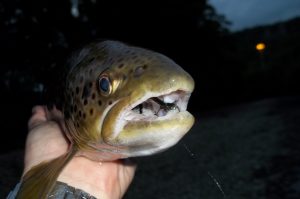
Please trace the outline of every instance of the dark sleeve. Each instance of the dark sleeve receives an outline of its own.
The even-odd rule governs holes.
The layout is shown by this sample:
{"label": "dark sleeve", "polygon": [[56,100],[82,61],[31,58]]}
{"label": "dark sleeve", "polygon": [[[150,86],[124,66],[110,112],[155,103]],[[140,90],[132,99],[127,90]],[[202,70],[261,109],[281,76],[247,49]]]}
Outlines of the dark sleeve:
{"label": "dark sleeve", "polygon": [[[48,198],[51,199],[96,199],[95,197],[87,193],[82,190],[69,186],[65,183],[57,181],[53,190],[49,195]],[[20,183],[18,183],[15,187],[13,191],[11,191],[7,197],[7,199],[15,199],[20,187]]]}

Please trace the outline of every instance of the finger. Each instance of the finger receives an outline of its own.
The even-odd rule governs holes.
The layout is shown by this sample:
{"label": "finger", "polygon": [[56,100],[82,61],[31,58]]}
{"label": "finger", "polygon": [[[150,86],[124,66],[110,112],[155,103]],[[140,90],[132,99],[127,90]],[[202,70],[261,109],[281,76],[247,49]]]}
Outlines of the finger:
{"label": "finger", "polygon": [[46,117],[49,121],[50,120],[58,121],[63,119],[63,114],[60,110],[55,107],[57,106],[54,106],[51,110],[47,109],[46,110]]}
{"label": "finger", "polygon": [[29,120],[28,124],[28,128],[31,129],[44,122],[47,121],[46,115],[45,108],[44,106],[37,106],[33,107],[32,111],[32,115],[30,119]]}

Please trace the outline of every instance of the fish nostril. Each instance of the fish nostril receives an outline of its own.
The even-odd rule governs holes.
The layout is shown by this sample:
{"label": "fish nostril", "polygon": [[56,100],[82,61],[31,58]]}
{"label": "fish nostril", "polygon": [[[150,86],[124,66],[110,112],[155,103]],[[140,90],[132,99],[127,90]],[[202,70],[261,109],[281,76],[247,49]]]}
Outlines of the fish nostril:
{"label": "fish nostril", "polygon": [[134,73],[134,77],[138,77],[142,75],[146,68],[146,65],[142,65],[144,66],[139,66],[135,69]]}

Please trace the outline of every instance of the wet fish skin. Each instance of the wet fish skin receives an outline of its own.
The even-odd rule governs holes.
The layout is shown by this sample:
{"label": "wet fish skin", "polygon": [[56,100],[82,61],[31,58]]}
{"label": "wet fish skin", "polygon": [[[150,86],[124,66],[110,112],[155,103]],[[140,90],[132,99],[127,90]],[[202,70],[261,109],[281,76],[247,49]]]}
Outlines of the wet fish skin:
{"label": "wet fish skin", "polygon": [[[100,43],[96,42],[88,45],[73,55],[62,83],[63,102],[62,107],[65,119],[66,135],[72,144],[68,153],[48,162],[42,163],[34,167],[25,174],[17,198],[46,198],[51,191],[58,176],[61,171],[74,155],[80,155],[96,161],[109,161],[122,158],[155,154],[176,144],[188,131],[194,123],[194,118],[186,109],[187,103],[194,88],[194,82],[191,76],[173,61],[164,55],[145,49],[131,46],[115,41],[105,41]],[[104,92],[100,84],[102,79],[108,79],[108,92]],[[133,112],[136,105],[144,108],[140,113]],[[154,112],[163,107],[163,114],[159,116]],[[153,98],[157,98],[160,103],[166,103],[161,105],[157,104]],[[164,107],[178,107],[168,109]]]}
{"label": "wet fish skin", "polygon": [[[76,147],[78,147],[82,153],[92,159],[109,160],[134,156],[147,155],[157,152],[154,148],[158,148],[156,140],[163,138],[168,138],[157,136],[155,137],[151,135],[166,132],[175,125],[170,120],[152,122],[146,121],[135,122],[135,124],[127,123],[122,118],[124,111],[138,100],[152,95],[156,96],[180,90],[185,92],[188,99],[194,87],[194,82],[190,75],[186,72],[172,60],[161,54],[148,50],[136,47],[128,46],[122,43],[114,41],[106,41],[104,42],[91,44],[80,52],[78,57],[73,61],[73,65],[67,77],[64,111],[66,116],[66,123],[69,128],[68,135]],[[185,111],[181,116],[176,119],[178,132],[173,132],[171,137],[178,136],[178,138],[187,132],[191,126],[194,120],[192,116]],[[104,74],[109,77],[112,87],[112,92],[107,96],[103,96],[99,91],[98,85],[99,77]],[[160,143],[160,148],[169,148],[170,143]],[[144,143],[145,151],[141,148]],[[133,143],[132,140],[138,140]],[[136,146],[140,146],[138,150]]]}

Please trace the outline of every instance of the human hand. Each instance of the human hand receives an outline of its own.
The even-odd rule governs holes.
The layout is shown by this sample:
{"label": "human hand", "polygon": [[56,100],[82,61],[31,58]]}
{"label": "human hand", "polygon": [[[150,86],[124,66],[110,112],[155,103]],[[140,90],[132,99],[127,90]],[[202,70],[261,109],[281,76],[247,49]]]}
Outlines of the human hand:
{"label": "human hand", "polygon": [[[82,190],[98,198],[105,199],[119,199],[124,195],[134,176],[136,165],[125,163],[124,160],[120,160],[109,162],[96,162],[83,157],[74,157],[67,165],[60,174],[57,180]],[[60,126],[63,122],[63,117],[61,112],[56,109],[50,112],[43,106],[37,106],[33,108],[32,115],[28,123],[29,131],[26,143],[25,158],[25,162],[23,175],[34,166],[44,161],[47,161],[62,155],[68,151],[69,145],[68,141],[64,136]]]}

